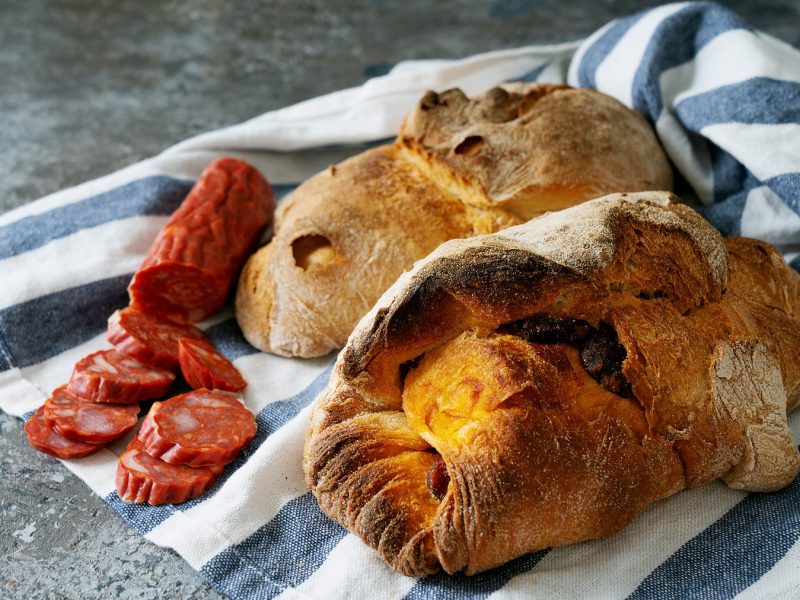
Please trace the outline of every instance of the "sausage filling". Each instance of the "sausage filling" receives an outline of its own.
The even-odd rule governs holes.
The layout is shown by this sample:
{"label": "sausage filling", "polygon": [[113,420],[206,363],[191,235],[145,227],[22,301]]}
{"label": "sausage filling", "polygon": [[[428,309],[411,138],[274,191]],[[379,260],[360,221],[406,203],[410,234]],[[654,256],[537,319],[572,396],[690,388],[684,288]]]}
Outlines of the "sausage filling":
{"label": "sausage filling", "polygon": [[619,341],[615,330],[604,322],[597,329],[585,321],[569,318],[562,318],[545,315],[538,315],[529,318],[507,324],[500,328],[499,332],[517,336],[531,343],[549,344],[560,343],[567,344],[579,350],[581,364],[588,374],[605,389],[619,396],[626,398],[632,397],[630,384],[622,373],[622,367],[627,355],[626,349]]}

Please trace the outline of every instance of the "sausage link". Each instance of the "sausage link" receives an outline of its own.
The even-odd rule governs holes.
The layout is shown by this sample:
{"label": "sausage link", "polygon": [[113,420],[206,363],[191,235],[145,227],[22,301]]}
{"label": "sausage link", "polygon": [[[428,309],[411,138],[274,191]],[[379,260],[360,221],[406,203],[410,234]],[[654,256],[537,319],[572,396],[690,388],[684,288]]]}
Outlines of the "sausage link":
{"label": "sausage link", "polygon": [[243,161],[231,158],[221,158],[207,167],[196,184],[154,241],[143,263],[135,274],[129,287],[131,305],[145,311],[165,314],[193,321],[198,321],[216,312],[223,306],[233,282],[244,261],[257,243],[271,217],[274,205],[274,197],[271,187],[258,171]]}

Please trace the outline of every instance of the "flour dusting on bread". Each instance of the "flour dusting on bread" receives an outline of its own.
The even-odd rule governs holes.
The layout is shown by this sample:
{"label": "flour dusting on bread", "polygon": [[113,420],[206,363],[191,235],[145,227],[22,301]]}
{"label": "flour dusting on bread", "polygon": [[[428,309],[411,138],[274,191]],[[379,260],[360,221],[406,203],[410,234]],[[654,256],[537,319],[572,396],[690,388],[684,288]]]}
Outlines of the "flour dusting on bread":
{"label": "flour dusting on bread", "polygon": [[750,340],[722,344],[712,372],[715,391],[715,402],[735,421],[745,427],[749,443],[744,447],[744,457],[739,464],[722,477],[730,487],[755,491],[773,491],[786,486],[796,477],[800,468],[800,453],[788,427],[786,417],[787,401],[780,366],[763,343]]}
{"label": "flour dusting on bread", "polygon": [[[702,251],[715,282],[723,287],[727,281],[727,256],[719,232],[709,226],[695,211],[683,206],[679,199],[672,193],[663,191],[615,194],[612,201],[607,198],[588,202],[566,210],[548,213],[528,223],[504,230],[496,237],[522,241],[525,245],[551,260],[587,275],[606,268],[620,249],[615,233],[621,210],[625,218],[663,228],[671,228],[685,233]],[[674,210],[662,210],[667,206],[672,206]]]}
{"label": "flour dusting on bread", "polygon": [[800,316],[794,307],[800,302],[800,279],[766,243],[744,239],[722,239],[709,223],[665,192],[611,195],[490,235],[446,242],[400,277],[356,327],[314,407],[303,463],[308,483],[325,513],[363,538],[396,570],[419,577],[438,571],[476,573],[535,550],[612,535],[630,523],[648,504],[677,492],[721,479],[733,488],[757,491],[780,489],[797,475],[800,457],[788,429],[786,410],[800,403]]}

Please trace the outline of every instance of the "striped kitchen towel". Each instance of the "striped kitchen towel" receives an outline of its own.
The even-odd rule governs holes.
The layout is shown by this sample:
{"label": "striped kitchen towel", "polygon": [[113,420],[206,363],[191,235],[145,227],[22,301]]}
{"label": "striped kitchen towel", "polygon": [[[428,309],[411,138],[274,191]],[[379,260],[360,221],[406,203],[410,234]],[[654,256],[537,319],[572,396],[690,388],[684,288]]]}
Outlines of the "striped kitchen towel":
{"label": "striped kitchen towel", "polygon": [[[472,95],[503,81],[521,79],[596,87],[646,114],[705,215],[727,234],[754,236],[776,244],[795,268],[800,268],[800,52],[750,27],[729,11],[710,2],[667,5],[613,22],[582,42],[493,52],[455,61],[411,61],[359,86],[263,115],[243,124],[190,139],[153,158],[103,178],[44,198],[0,217],[0,409],[24,419],[45,400],[49,391],[66,381],[76,360],[104,346],[106,317],[127,303],[126,286],[153,238],[207,163],[222,154],[242,157],[263,171],[282,197],[310,174],[395,133],[402,116],[425,90],[459,86]],[[800,481],[772,494],[748,494],[717,484],[684,492],[653,505],[620,534],[608,539],[535,553],[473,578],[441,575],[418,581],[392,572],[362,542],[325,518],[304,486],[301,457],[310,404],[327,380],[334,357],[310,360],[290,359],[258,353],[245,342],[229,310],[202,325],[249,380],[245,401],[257,415],[258,435],[208,494],[182,505],[153,507],[121,502],[113,489],[116,459],[128,442],[124,439],[89,457],[65,463],[133,527],[152,542],[173,548],[222,592],[234,598],[517,598],[800,598]],[[796,435],[800,429],[800,415],[790,420]]]}

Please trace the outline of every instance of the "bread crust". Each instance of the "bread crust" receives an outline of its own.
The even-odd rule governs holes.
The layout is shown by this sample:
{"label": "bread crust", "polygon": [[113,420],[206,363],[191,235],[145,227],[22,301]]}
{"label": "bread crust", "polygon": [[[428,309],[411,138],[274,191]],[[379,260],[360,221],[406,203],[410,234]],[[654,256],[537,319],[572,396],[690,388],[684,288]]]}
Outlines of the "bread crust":
{"label": "bread crust", "polygon": [[394,143],[365,151],[308,179],[281,204],[275,216],[275,234],[271,242],[254,254],[247,264],[236,295],[236,316],[248,341],[260,349],[282,355],[308,357],[322,355],[343,345],[353,327],[397,276],[446,240],[490,233],[519,223],[545,211],[562,208],[609,192],[672,188],[672,176],[669,164],[645,118],[597,91],[530,83],[495,88],[471,100],[459,90],[426,94],[406,119]]}
{"label": "bread crust", "polygon": [[[791,482],[800,470],[800,459],[785,416],[800,400],[800,278],[767,243],[740,238],[724,239],[693,210],[676,202],[671,193],[613,194],[494,234],[447,242],[402,276],[359,323],[338,359],[330,381],[315,404],[303,459],[307,482],[326,514],[363,538],[394,568],[408,575],[422,576],[441,571],[473,574],[542,548],[613,535],[656,499],[721,478],[731,487],[753,491],[777,490]],[[600,387],[581,366],[576,351],[562,343],[535,344],[498,331],[501,326],[535,315],[576,319],[613,328],[627,355],[621,367],[633,393],[626,399]],[[451,480],[440,502],[425,485],[425,473],[441,454]]]}

